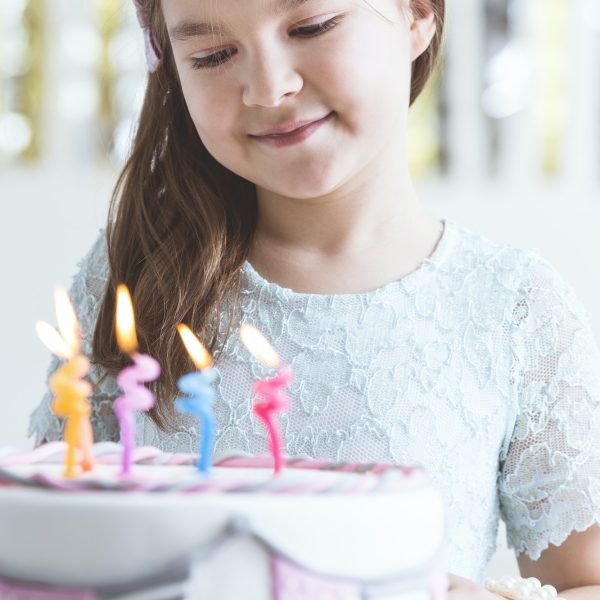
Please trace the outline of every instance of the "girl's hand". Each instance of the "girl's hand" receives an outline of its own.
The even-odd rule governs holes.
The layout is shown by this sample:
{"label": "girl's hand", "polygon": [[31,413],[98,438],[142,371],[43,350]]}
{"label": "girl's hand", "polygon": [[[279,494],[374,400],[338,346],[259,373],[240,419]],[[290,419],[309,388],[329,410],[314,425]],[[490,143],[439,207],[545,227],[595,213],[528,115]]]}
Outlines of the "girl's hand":
{"label": "girl's hand", "polygon": [[449,577],[448,600],[505,600],[505,597],[489,592],[483,587],[469,580],[453,574],[449,573]]}

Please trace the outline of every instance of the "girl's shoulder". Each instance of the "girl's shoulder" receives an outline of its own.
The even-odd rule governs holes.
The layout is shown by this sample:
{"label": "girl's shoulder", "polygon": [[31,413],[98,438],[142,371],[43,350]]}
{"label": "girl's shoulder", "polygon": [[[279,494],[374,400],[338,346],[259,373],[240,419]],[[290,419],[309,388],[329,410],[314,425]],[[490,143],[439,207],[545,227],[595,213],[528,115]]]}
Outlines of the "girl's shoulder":
{"label": "girl's shoulder", "polygon": [[522,284],[524,279],[559,280],[563,279],[559,272],[542,254],[539,248],[518,246],[513,244],[496,240],[484,233],[476,231],[468,227],[451,220],[446,220],[449,232],[451,250],[447,253],[448,263],[454,270],[459,269],[466,271],[482,271],[500,278],[506,283],[512,280]]}
{"label": "girl's shoulder", "polygon": [[574,290],[563,274],[548,260],[544,257],[539,248],[531,247],[527,248],[496,240],[485,234],[447,219],[449,239],[444,264],[439,265],[440,269],[449,273],[469,287],[477,286],[482,297],[490,298],[498,294],[502,296],[509,295],[516,299],[525,298],[541,300],[543,296],[547,299],[551,297],[574,298]]}
{"label": "girl's shoulder", "polygon": [[78,263],[76,272],[73,278],[69,293],[84,336],[83,342],[85,351],[91,351],[91,337],[101,302],[103,298],[109,276],[109,266],[105,230],[101,229],[97,237],[87,252]]}
{"label": "girl's shoulder", "polygon": [[97,237],[87,252],[77,264],[78,269],[74,277],[73,286],[73,292],[77,291],[96,298],[100,299],[103,294],[109,274],[109,265],[106,240],[106,234],[104,229],[100,229]]}

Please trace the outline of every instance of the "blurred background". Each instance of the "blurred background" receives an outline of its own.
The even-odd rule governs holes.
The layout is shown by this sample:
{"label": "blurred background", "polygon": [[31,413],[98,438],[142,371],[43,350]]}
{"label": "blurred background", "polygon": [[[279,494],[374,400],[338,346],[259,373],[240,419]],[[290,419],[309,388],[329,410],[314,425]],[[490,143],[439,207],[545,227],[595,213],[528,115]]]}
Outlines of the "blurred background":
{"label": "blurred background", "polygon": [[[541,251],[570,281],[589,312],[595,333],[600,340],[600,276],[595,260],[600,254],[600,89],[600,2],[596,0],[449,0],[444,58],[435,76],[411,110],[408,149],[414,176],[424,202],[434,211],[501,241]],[[53,287],[58,281],[69,285],[78,263],[104,225],[112,187],[126,157],[144,89],[146,73],[141,36],[130,0],[1,0],[0,5],[0,195],[2,233],[0,240],[2,357],[0,363],[3,391],[0,418],[0,446],[30,447],[26,434],[28,417],[43,395],[49,355],[35,335],[34,322],[41,318],[54,324]],[[500,529],[498,553],[490,566],[490,575],[516,573],[515,557],[505,549],[504,529]]]}

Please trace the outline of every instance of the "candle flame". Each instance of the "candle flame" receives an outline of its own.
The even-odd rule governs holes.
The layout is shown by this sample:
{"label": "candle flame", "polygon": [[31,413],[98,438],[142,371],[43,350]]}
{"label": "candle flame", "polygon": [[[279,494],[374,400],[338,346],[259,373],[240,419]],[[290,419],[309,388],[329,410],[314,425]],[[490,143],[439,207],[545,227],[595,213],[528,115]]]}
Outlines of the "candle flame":
{"label": "candle flame", "polygon": [[280,364],[280,359],[277,353],[264,336],[254,326],[247,324],[241,325],[239,334],[242,341],[251,354],[264,365],[269,367],[278,368]]}
{"label": "candle flame", "polygon": [[213,365],[213,361],[210,354],[201,342],[188,326],[184,324],[178,324],[177,329],[181,338],[196,367],[200,370],[211,368]]}
{"label": "candle flame", "polygon": [[58,330],[64,341],[72,351],[72,354],[78,354],[80,349],[80,333],[79,326],[73,306],[65,289],[61,286],[55,287],[55,303],[58,325]]}
{"label": "candle flame", "polygon": [[135,322],[133,306],[130,293],[127,287],[123,284],[119,284],[117,288],[116,301],[116,333],[118,346],[124,352],[130,354],[134,353],[137,349],[138,345],[135,329]]}
{"label": "candle flame", "polygon": [[59,333],[59,332],[46,322],[41,321],[37,322],[35,327],[39,337],[47,348],[54,354],[65,359],[71,359],[74,355],[74,351]]}

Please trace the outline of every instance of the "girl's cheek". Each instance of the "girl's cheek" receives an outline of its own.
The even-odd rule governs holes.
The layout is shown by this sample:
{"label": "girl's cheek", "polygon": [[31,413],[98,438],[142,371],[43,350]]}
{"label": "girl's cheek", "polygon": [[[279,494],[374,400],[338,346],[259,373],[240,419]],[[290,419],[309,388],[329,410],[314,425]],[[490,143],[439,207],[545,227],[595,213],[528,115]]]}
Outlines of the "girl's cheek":
{"label": "girl's cheek", "polygon": [[182,87],[187,106],[190,113],[195,122],[202,122],[203,120],[218,119],[220,111],[223,111],[223,95],[217,86],[204,86],[199,76],[196,81],[189,78],[185,81],[182,81]]}

